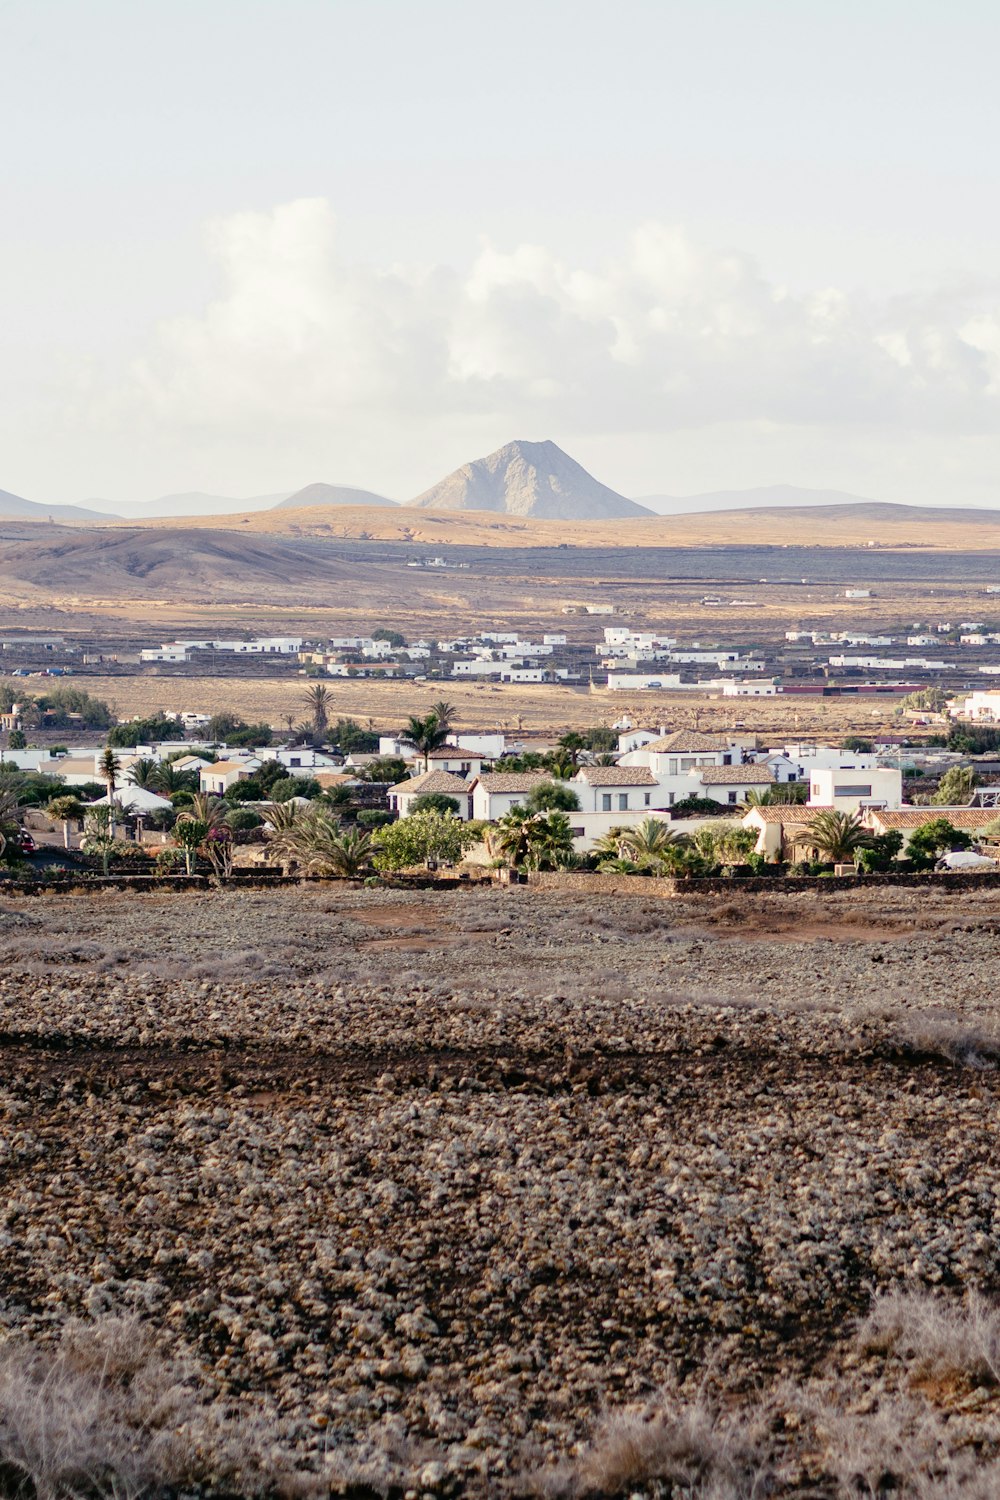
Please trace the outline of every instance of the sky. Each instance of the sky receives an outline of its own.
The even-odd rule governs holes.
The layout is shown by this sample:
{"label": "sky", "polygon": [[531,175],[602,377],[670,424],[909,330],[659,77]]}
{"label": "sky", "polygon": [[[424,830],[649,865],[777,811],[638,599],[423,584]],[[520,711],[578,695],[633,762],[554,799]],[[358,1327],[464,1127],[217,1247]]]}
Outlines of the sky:
{"label": "sky", "polygon": [[915,503],[1000,506],[1000,92],[995,85],[1000,9],[990,3],[871,0],[505,0],[89,0],[4,0],[0,10],[0,488],[46,503],[135,502],[182,490],[251,497],[325,479],[408,499],[459,465],[516,438],[552,438],[612,488],[637,497],[789,483]]}

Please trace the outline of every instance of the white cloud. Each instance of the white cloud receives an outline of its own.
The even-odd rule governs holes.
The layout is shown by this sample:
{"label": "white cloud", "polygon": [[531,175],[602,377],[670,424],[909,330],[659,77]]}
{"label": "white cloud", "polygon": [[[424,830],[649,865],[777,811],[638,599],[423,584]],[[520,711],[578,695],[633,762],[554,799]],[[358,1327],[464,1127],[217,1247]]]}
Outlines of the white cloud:
{"label": "white cloud", "polygon": [[267,424],[276,432],[377,430],[379,425],[491,421],[539,433],[663,433],[733,423],[994,434],[1000,413],[1000,298],[991,286],[879,302],[832,286],[797,296],[770,281],[750,256],[695,245],[680,229],[654,224],[637,228],[616,259],[596,269],[568,264],[543,247],[524,245],[506,253],[486,243],[469,267],[355,266],[339,255],[333,212],[324,200],[314,198],[220,220],[210,226],[207,246],[221,276],[221,293],[202,312],[162,324],[116,393],[117,412],[160,428],[211,429],[233,438]]}

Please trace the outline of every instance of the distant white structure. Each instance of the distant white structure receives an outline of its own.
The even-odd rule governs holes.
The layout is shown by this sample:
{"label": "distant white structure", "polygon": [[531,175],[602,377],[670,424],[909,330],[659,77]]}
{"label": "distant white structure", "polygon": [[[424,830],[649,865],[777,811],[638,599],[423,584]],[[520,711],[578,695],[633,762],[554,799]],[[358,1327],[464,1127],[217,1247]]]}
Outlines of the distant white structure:
{"label": "distant white structure", "polygon": [[958,715],[973,722],[993,724],[1000,723],[1000,690],[977,690],[967,696]]}

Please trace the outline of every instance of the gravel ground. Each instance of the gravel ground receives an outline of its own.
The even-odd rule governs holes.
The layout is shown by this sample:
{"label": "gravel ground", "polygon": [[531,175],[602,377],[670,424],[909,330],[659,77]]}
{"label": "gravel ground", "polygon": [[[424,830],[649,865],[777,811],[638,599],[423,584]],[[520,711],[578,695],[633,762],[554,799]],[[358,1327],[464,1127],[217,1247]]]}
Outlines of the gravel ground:
{"label": "gravel ground", "polygon": [[[969,1292],[1000,1292],[996,1131],[1000,896],[908,891],[750,896],[697,902],[575,897],[526,889],[407,893],[327,886],[295,891],[4,898],[0,904],[0,1173],[0,1324],[12,1357],[131,1327],[189,1404],[144,1426],[185,1438],[186,1462],[158,1475],[202,1490],[427,1494],[849,1494],[864,1451],[888,1451],[873,1414],[848,1441],[842,1423],[893,1407],[898,1431],[926,1433],[931,1414],[951,1424],[934,1451],[976,1456],[961,1484],[981,1481],[1000,1444],[993,1375],[967,1360],[930,1390],[903,1335],[871,1350],[855,1332],[877,1294],[894,1288],[965,1317]],[[681,1482],[650,1434],[690,1429],[695,1411],[715,1446]],[[767,1487],[754,1489],[766,1460],[746,1413],[768,1409]],[[812,1390],[839,1416],[836,1442],[804,1401]],[[896,1490],[910,1490],[901,1463],[887,1469]],[[727,1425],[740,1412],[741,1448]],[[5,1412],[0,1369],[0,1460]]]}

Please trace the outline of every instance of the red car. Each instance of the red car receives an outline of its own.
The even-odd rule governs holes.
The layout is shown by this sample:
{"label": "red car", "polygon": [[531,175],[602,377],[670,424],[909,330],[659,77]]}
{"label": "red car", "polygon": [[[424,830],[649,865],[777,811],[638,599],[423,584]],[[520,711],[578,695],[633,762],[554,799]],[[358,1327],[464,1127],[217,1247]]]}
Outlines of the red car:
{"label": "red car", "polygon": [[32,835],[25,828],[19,828],[16,837],[16,843],[22,853],[34,853],[37,849],[36,843]]}

